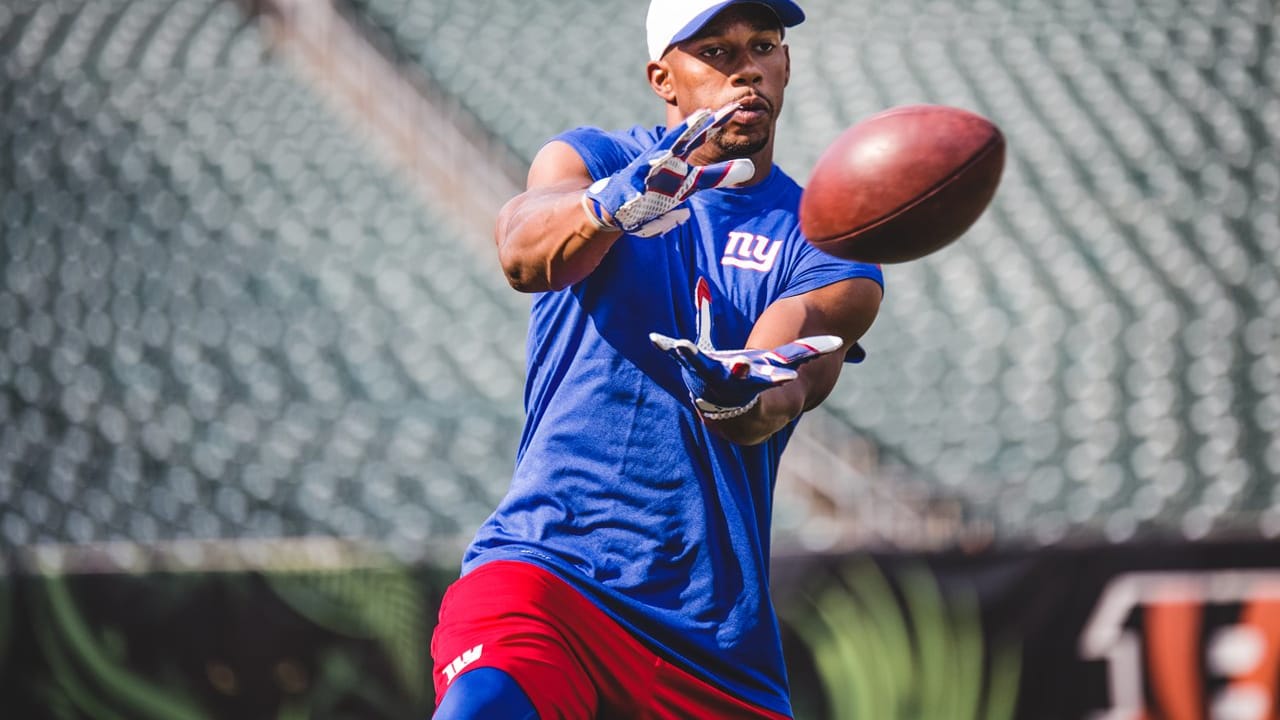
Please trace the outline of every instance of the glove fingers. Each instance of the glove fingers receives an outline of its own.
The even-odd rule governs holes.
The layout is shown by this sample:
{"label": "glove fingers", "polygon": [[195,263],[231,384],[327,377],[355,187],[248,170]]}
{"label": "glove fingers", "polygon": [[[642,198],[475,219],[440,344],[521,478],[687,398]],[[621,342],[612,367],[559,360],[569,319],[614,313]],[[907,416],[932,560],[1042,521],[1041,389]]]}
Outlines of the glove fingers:
{"label": "glove fingers", "polygon": [[739,349],[735,350],[713,350],[704,352],[707,356],[727,366],[743,362],[754,364],[761,362],[771,351],[755,349]]}
{"label": "glove fingers", "polygon": [[706,131],[715,119],[713,115],[709,110],[701,109],[688,116],[683,123],[670,130],[657,147],[667,146],[675,156],[683,159],[694,149],[701,144]]}
{"label": "glove fingers", "polygon": [[741,406],[766,390],[794,380],[798,375],[796,371],[759,361],[753,362],[744,357],[722,361],[709,358],[705,354],[699,356],[707,365],[705,370],[697,373],[715,392],[708,392],[706,399],[721,406]]}
{"label": "glove fingers", "polygon": [[692,370],[696,370],[696,366],[692,363],[694,358],[700,358],[701,354],[696,345],[685,339],[676,339],[655,332],[649,334],[649,339],[654,346],[670,355],[682,364]]}
{"label": "glove fingers", "polygon": [[[656,333],[650,333],[650,340],[655,346],[671,355],[689,371],[706,381],[719,382],[728,379],[736,379],[738,373],[742,373],[742,380],[749,381],[758,375],[756,368],[762,363],[753,362],[754,358],[746,355],[736,354],[704,353],[691,341],[684,339],[675,339]],[[748,371],[744,373],[740,370],[735,373],[739,366],[746,366]]]}
{"label": "glove fingers", "polygon": [[763,389],[795,379],[797,375],[796,371],[775,362],[772,351],[746,349],[735,351],[712,351],[701,355],[702,360],[714,368],[722,378],[757,388]]}
{"label": "glove fingers", "polygon": [[828,335],[803,338],[776,348],[767,354],[767,358],[770,363],[776,366],[788,368],[794,368],[819,357],[839,350],[843,345],[843,340],[837,336]]}
{"label": "glove fingers", "polygon": [[685,159],[706,141],[712,131],[721,127],[728,123],[740,106],[738,102],[734,101],[713,112],[706,110],[700,110],[691,115],[687,122],[687,129],[680,139],[672,149],[673,154],[681,159]]}
{"label": "glove fingers", "polygon": [[839,350],[845,344],[839,336],[827,335],[806,337],[770,350],[746,349],[731,351],[702,351],[690,340],[673,338],[657,333],[650,333],[649,338],[654,345],[677,360],[686,374],[685,382],[693,395],[717,406],[736,407],[743,405],[765,390],[791,382],[798,378],[797,368],[804,363]]}
{"label": "glove fingers", "polygon": [[735,159],[695,169],[693,189],[700,190],[724,187],[733,187],[739,185],[748,180],[754,175],[755,170],[753,162],[748,159]]}
{"label": "glove fingers", "polygon": [[[739,166],[715,167],[709,175],[704,169],[690,168],[684,159],[706,141],[710,131],[727,123],[739,105],[735,101],[715,112],[704,109],[694,112],[682,123],[663,135],[661,139],[622,170],[593,184],[586,193],[592,204],[588,209],[598,221],[630,232],[660,218],[698,189],[739,183],[754,174]],[[645,229],[643,236],[648,237],[665,232],[686,218],[677,217]],[[613,222],[604,223],[606,212]]]}
{"label": "glove fingers", "polygon": [[673,210],[650,221],[631,231],[631,235],[647,238],[661,235],[673,229],[689,219],[691,211],[687,208],[681,207]]}
{"label": "glove fingers", "polygon": [[689,369],[705,380],[710,381],[722,381],[731,377],[731,367],[701,352],[693,343],[686,341],[687,346],[680,349],[682,353],[682,360]]}
{"label": "glove fingers", "polygon": [[649,337],[652,344],[660,350],[667,352],[671,352],[677,348],[682,342],[688,342],[678,339],[669,337],[656,332],[650,332]]}
{"label": "glove fingers", "polygon": [[757,365],[752,367],[752,378],[769,386],[778,386],[794,380],[798,378],[798,374],[794,369],[769,365]]}

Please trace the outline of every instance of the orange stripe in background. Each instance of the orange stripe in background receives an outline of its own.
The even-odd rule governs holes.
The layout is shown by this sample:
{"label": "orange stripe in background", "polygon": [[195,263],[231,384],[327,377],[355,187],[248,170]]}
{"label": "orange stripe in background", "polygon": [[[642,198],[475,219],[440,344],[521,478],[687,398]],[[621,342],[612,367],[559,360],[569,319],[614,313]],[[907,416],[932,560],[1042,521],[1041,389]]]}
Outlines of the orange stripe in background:
{"label": "orange stripe in background", "polygon": [[1245,606],[1241,616],[1240,623],[1257,631],[1265,641],[1264,653],[1258,665],[1251,671],[1235,678],[1232,687],[1246,686],[1251,685],[1266,692],[1268,703],[1261,717],[1270,719],[1277,718],[1276,696],[1280,679],[1280,600],[1269,599],[1252,601]]}
{"label": "orange stripe in background", "polygon": [[1166,720],[1198,720],[1204,716],[1203,691],[1200,664],[1200,633],[1202,607],[1197,603],[1169,602],[1150,605],[1145,616],[1148,662],[1157,711],[1153,714]]}

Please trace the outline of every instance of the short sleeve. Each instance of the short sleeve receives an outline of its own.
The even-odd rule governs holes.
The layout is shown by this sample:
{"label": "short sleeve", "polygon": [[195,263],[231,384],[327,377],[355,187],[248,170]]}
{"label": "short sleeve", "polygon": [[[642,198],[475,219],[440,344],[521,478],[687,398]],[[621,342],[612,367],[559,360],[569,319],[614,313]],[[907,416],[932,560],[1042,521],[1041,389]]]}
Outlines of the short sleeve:
{"label": "short sleeve", "polygon": [[599,128],[591,127],[580,127],[562,133],[554,137],[551,141],[561,141],[571,146],[583,160],[592,178],[596,180],[609,176],[627,166],[641,151],[641,146],[631,138],[639,128],[626,135],[607,132]]}
{"label": "short sleeve", "polygon": [[789,297],[802,294],[842,280],[862,277],[871,279],[878,283],[883,290],[885,284],[882,270],[880,265],[843,260],[827,254],[816,248],[800,237],[797,246],[797,256],[780,297]]}

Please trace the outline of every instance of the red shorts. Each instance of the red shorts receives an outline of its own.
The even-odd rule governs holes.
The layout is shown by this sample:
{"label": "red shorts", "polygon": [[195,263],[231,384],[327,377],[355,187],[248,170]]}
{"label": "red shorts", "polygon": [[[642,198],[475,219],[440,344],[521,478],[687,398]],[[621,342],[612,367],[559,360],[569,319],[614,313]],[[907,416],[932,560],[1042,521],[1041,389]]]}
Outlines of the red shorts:
{"label": "red shorts", "polygon": [[786,720],[786,716],[748,704],[664,661],[581,594],[551,572],[525,562],[495,561],[482,565],[453,584],[444,595],[431,647],[437,705],[454,677],[470,669],[493,667],[508,673],[526,693],[542,720],[588,720],[596,717],[662,719],[716,718]]}

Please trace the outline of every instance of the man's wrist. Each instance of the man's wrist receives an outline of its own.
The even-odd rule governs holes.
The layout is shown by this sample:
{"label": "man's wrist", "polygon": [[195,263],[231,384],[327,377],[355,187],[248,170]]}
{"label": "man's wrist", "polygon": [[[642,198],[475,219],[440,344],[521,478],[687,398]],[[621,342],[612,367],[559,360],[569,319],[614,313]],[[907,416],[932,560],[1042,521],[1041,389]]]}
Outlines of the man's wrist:
{"label": "man's wrist", "polygon": [[761,395],[755,395],[744,405],[727,407],[714,404],[700,398],[695,398],[694,404],[700,414],[704,419],[716,421],[732,419],[747,414],[758,404]]}
{"label": "man's wrist", "polygon": [[588,191],[583,191],[580,200],[580,204],[584,212],[593,224],[597,230],[605,230],[616,231],[620,229],[617,225],[613,224],[610,219],[604,219],[605,209],[592,197]]}

